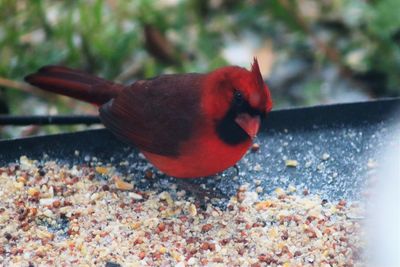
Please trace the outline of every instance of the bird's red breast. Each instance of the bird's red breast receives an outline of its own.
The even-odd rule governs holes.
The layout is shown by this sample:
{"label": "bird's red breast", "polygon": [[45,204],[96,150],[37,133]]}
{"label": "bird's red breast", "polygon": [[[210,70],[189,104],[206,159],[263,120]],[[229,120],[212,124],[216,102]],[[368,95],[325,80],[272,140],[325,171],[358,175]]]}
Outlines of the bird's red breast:
{"label": "bird's red breast", "polygon": [[56,92],[100,105],[100,117],[105,126],[119,138],[138,147],[152,164],[165,173],[174,177],[188,178],[212,175],[234,165],[245,154],[258,130],[262,119],[271,108],[272,104],[269,91],[262,79],[256,58],[251,70],[233,66],[221,68],[206,74],[185,74],[163,75],[151,79],[138,81],[129,86],[117,85],[93,76],[62,67],[48,67],[27,77],[27,81],[46,90]]}

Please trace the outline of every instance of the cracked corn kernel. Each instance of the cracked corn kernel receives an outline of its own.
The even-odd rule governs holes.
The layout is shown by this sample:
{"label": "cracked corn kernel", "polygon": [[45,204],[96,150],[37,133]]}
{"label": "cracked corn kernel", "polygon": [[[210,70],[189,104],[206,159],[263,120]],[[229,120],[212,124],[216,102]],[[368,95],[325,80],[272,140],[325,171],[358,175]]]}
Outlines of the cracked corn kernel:
{"label": "cracked corn kernel", "polygon": [[115,177],[114,179],[115,185],[117,189],[124,190],[128,191],[133,189],[134,188],[133,184],[126,182],[122,180],[118,177]]}
{"label": "cracked corn kernel", "polygon": [[96,172],[102,175],[104,175],[108,173],[109,171],[109,169],[105,167],[97,166],[95,168]]}
{"label": "cracked corn kernel", "polygon": [[15,188],[18,189],[22,189],[24,187],[24,183],[22,182],[15,182],[14,185]]}
{"label": "cracked corn kernel", "polygon": [[298,165],[298,161],[296,160],[285,160],[285,165],[288,167],[297,167]]}
{"label": "cracked corn kernel", "polygon": [[197,214],[197,209],[195,205],[191,203],[189,206],[189,214],[192,216],[196,216]]}
{"label": "cracked corn kernel", "polygon": [[263,210],[268,208],[272,206],[273,205],[272,201],[268,200],[264,201],[262,201],[255,204],[256,211],[257,210]]}

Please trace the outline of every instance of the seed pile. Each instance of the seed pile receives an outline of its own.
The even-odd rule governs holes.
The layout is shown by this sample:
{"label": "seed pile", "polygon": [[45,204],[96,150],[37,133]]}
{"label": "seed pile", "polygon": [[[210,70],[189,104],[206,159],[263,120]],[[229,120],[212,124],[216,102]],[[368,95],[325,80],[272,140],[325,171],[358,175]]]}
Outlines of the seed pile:
{"label": "seed pile", "polygon": [[264,195],[260,190],[250,191],[247,185],[242,185],[224,208],[210,204],[204,209],[200,208],[192,197],[188,197],[185,191],[179,191],[173,186],[168,191],[141,191],[111,166],[69,166],[50,161],[41,163],[22,157],[19,163],[0,168],[0,266],[27,266],[52,265],[81,266],[104,266],[108,262],[129,266],[257,266],[364,266],[361,256],[364,244],[360,219],[364,210],[356,203],[348,203],[344,200],[333,203],[318,196],[292,187],[285,190],[278,188],[272,195]]}

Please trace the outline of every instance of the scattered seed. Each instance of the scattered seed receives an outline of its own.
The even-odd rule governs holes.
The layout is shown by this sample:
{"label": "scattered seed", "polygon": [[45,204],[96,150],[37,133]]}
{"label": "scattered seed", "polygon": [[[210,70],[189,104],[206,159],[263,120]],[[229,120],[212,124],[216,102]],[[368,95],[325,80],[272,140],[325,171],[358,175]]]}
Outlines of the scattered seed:
{"label": "scattered seed", "polygon": [[[208,204],[205,210],[198,209],[190,196],[179,192],[176,187],[163,184],[163,191],[158,188],[159,182],[155,183],[156,190],[138,191],[132,192],[134,185],[126,182],[132,179],[123,175],[113,176],[111,186],[102,179],[96,179],[96,174],[109,175],[113,166],[102,167],[99,161],[93,163],[90,157],[84,165],[65,166],[52,162],[42,162],[40,169],[35,161],[25,158],[19,167],[3,170],[0,166],[0,183],[4,194],[0,196],[1,203],[5,203],[0,209],[0,220],[6,227],[0,229],[0,260],[6,266],[12,265],[27,266],[34,264],[61,265],[80,265],[105,262],[109,264],[132,266],[145,264],[151,266],[202,266],[207,265],[230,266],[300,266],[305,265],[322,266],[326,264],[344,266],[347,261],[357,266],[364,264],[357,254],[362,248],[361,220],[353,220],[353,216],[363,216],[360,207],[343,199],[332,205],[330,199],[323,199],[306,189],[297,193],[294,186],[289,185],[286,190],[277,187],[274,194],[262,193],[260,179],[256,179],[253,184],[246,184],[239,187],[236,194],[228,201],[226,209]],[[145,179],[157,179],[158,173],[145,172]],[[42,177],[38,176],[38,170],[46,170]],[[117,166],[130,166],[126,163],[117,163]],[[255,184],[257,194],[252,191]],[[148,165],[142,170],[150,170]],[[271,188],[264,188],[269,193]]]}
{"label": "scattered seed", "polygon": [[297,167],[298,165],[298,161],[296,160],[285,160],[285,163],[287,167]]}
{"label": "scattered seed", "polygon": [[320,158],[325,161],[329,159],[330,157],[331,156],[327,153],[323,153],[322,157]]}
{"label": "scattered seed", "polygon": [[206,232],[210,231],[213,227],[211,224],[206,224],[202,226],[202,231],[203,233]]}
{"label": "scattered seed", "polygon": [[195,216],[197,215],[197,209],[195,205],[191,203],[189,206],[189,214],[194,217]]}
{"label": "scattered seed", "polygon": [[114,175],[114,180],[116,188],[121,190],[130,191],[128,190],[133,190],[134,187],[133,184],[126,182],[120,179],[119,177],[115,176]]}
{"label": "scattered seed", "polygon": [[260,148],[260,145],[256,143],[254,143],[251,148],[252,153],[253,152],[257,152]]}

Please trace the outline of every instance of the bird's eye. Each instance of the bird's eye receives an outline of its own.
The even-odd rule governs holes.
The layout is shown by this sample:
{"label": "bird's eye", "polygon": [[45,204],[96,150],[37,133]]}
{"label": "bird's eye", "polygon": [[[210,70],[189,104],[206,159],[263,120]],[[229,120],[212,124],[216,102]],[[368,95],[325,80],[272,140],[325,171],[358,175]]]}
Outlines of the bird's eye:
{"label": "bird's eye", "polygon": [[243,102],[243,96],[241,92],[237,90],[235,90],[234,95],[234,100],[237,105],[241,105]]}

